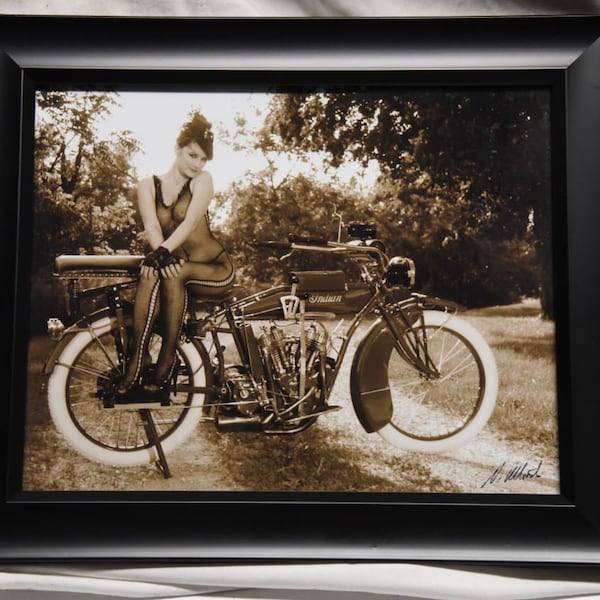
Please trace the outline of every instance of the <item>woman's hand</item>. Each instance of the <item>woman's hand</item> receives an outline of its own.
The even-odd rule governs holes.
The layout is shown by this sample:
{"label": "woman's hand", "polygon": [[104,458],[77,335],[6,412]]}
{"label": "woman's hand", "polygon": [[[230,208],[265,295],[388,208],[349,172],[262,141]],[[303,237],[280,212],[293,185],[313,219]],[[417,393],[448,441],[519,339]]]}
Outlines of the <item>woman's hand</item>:
{"label": "woman's hand", "polygon": [[178,276],[181,271],[181,267],[183,260],[171,254],[165,260],[161,262],[160,273],[163,278],[173,278]]}
{"label": "woman's hand", "polygon": [[154,267],[143,265],[140,268],[140,274],[141,278],[149,278],[154,279],[158,277],[158,272]]}
{"label": "woman's hand", "polygon": [[170,278],[177,277],[181,270],[181,266],[184,261],[178,257],[172,254],[164,246],[160,246],[147,254],[141,264],[140,273],[142,277],[156,277],[158,273],[164,278]]}
{"label": "woman's hand", "polygon": [[169,251],[162,246],[159,246],[155,249],[148,253],[142,261],[140,267],[140,275],[144,278],[155,278],[162,267],[163,263],[168,260],[171,255]]}

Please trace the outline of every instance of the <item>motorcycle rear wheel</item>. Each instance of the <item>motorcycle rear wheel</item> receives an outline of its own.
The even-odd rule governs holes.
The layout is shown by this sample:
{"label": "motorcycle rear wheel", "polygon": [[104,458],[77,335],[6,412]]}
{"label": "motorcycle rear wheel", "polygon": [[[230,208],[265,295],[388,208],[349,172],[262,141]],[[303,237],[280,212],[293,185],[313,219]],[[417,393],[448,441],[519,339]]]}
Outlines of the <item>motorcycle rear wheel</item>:
{"label": "motorcycle rear wheel", "polygon": [[395,446],[415,452],[436,453],[445,452],[460,446],[473,439],[488,421],[495,407],[498,389],[498,372],[493,354],[485,339],[472,325],[462,318],[438,311],[427,310],[423,314],[425,328],[415,327],[414,331],[421,341],[426,342],[429,354],[440,374],[438,379],[428,378],[407,362],[393,349],[389,360],[388,373],[393,409],[391,420],[377,431],[384,439]]}
{"label": "motorcycle rear wheel", "polygon": [[[103,317],[91,324],[89,328],[73,335],[60,354],[48,382],[48,403],[53,422],[68,444],[87,458],[100,463],[116,466],[131,466],[155,463],[159,457],[156,448],[149,441],[139,409],[105,408],[102,397],[122,369],[118,360],[115,342],[116,322],[108,317]],[[164,453],[168,454],[185,441],[194,430],[202,415],[205,394],[188,392],[171,393],[171,407],[150,410]],[[177,353],[179,363],[177,385],[206,387],[213,379],[208,357],[202,347],[187,342],[178,344]],[[160,344],[160,336],[153,333],[149,348],[154,360]]]}

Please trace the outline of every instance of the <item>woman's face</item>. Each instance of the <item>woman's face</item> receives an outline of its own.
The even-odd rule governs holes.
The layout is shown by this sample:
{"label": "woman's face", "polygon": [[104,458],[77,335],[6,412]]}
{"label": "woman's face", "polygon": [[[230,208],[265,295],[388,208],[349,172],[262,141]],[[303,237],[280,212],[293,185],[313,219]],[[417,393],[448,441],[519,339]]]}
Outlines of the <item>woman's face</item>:
{"label": "woman's face", "polygon": [[178,148],[177,160],[179,171],[186,177],[193,178],[201,172],[207,161],[207,157],[205,153],[197,142],[192,142],[185,146]]}

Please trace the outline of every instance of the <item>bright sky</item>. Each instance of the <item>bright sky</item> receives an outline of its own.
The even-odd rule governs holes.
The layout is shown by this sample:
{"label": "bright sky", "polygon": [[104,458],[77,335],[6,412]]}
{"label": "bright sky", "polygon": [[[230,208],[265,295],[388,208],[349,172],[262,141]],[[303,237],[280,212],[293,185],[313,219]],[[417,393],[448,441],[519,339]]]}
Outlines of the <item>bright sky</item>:
{"label": "bright sky", "polygon": [[139,177],[164,173],[171,165],[174,158],[176,138],[191,109],[199,109],[213,125],[215,136],[213,160],[208,163],[206,168],[212,173],[216,192],[225,189],[230,182],[249,170],[257,170],[266,166],[260,156],[250,156],[236,152],[224,143],[219,134],[220,125],[233,130],[235,114],[240,112],[247,118],[256,112],[250,108],[265,109],[269,97],[265,94],[232,93],[146,92],[120,92],[118,100],[122,107],[115,107],[111,115],[104,118],[99,128],[102,135],[114,131],[129,130],[140,143],[142,150],[134,159]]}
{"label": "bright sky", "polygon": [[[140,143],[143,152],[136,156],[135,163],[139,177],[164,173],[173,163],[177,133],[192,109],[199,109],[213,125],[215,136],[213,160],[208,163],[206,169],[212,173],[216,192],[223,191],[231,182],[240,178],[247,171],[258,171],[267,165],[261,153],[248,154],[234,151],[219,135],[219,128],[224,127],[230,131],[234,131],[234,117],[240,113],[250,122],[250,126],[259,124],[256,112],[265,112],[269,99],[269,94],[240,92],[215,93],[165,92],[120,92],[118,100],[122,107],[115,107],[110,115],[102,121],[100,131],[101,135],[114,131],[129,130]],[[337,173],[343,180],[360,174],[356,165],[347,165]],[[368,185],[373,181],[374,171],[363,179],[363,184]],[[284,172],[293,168],[282,160],[281,165]]]}

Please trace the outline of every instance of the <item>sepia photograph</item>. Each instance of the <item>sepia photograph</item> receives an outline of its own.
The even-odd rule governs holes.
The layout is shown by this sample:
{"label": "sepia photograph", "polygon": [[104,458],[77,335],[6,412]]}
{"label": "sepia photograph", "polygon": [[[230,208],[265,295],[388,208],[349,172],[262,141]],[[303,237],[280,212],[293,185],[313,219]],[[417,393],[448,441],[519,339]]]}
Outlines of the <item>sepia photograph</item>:
{"label": "sepia photograph", "polygon": [[302,492],[560,495],[555,280],[551,87],[522,85],[380,86],[195,91],[43,89],[34,91],[32,224],[26,405],[22,474],[22,491]]}

